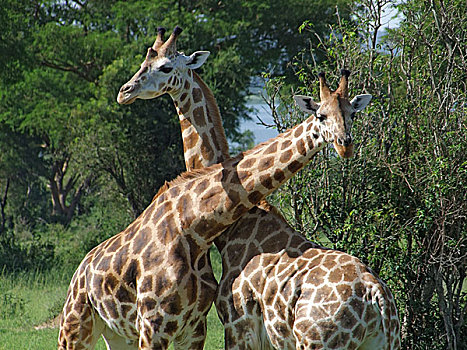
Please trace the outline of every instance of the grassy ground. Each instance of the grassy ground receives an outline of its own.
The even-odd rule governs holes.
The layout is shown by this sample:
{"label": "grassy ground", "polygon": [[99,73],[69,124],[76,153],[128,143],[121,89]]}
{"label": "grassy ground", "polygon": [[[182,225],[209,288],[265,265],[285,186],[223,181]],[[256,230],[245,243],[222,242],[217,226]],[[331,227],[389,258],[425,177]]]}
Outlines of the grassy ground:
{"label": "grassy ground", "polygon": [[[44,273],[35,271],[19,273],[12,275],[5,272],[0,272],[0,350],[43,350],[56,349],[58,328],[47,328],[38,330],[34,327],[54,318],[62,308],[70,279],[73,272],[63,272],[58,269]],[[223,336],[223,328],[213,306],[208,316],[208,331],[205,349],[210,350],[224,349]],[[215,249],[211,255],[216,276],[220,276],[220,258],[218,253]],[[97,345],[96,350],[106,350],[102,338]]]}

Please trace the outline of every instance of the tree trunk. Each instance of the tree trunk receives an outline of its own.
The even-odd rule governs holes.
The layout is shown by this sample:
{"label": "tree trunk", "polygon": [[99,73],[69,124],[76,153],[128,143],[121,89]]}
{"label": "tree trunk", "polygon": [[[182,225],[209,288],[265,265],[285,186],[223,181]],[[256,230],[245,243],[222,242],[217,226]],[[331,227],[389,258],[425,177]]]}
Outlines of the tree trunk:
{"label": "tree trunk", "polygon": [[0,203],[0,213],[1,217],[0,228],[0,233],[3,233],[6,225],[6,220],[5,209],[7,201],[7,197],[9,188],[10,180],[11,179],[7,178],[6,181],[5,189],[2,196]]}

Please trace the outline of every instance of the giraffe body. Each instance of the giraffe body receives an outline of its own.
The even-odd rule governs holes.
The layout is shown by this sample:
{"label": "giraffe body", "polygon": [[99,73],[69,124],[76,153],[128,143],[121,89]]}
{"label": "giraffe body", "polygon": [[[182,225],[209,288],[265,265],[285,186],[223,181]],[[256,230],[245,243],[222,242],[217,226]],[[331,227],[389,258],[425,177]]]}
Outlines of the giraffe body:
{"label": "giraffe body", "polygon": [[[374,344],[367,349],[397,349],[397,336],[389,333],[389,329],[398,329],[398,320],[393,297],[387,288],[370,269],[354,257],[342,252],[322,248],[306,240],[279,219],[274,209],[264,206],[253,209],[216,240],[216,245],[221,238],[224,244],[221,250],[225,272],[219,284],[216,306],[225,326],[225,343],[227,349],[365,349],[365,345]],[[257,227],[270,233],[270,239],[250,235]],[[228,241],[225,233],[235,232]],[[388,320],[383,322],[383,315]]]}
{"label": "giraffe body", "polygon": [[107,343],[118,337],[127,339],[133,347],[137,340],[139,349],[166,349],[172,341],[176,349],[199,349],[203,348],[206,329],[205,319],[214,295],[204,295],[214,291],[215,285],[208,260],[207,253],[215,238],[306,165],[323,146],[325,142],[332,142],[335,137],[346,137],[345,131],[330,129],[326,123],[321,123],[314,117],[310,117],[298,126],[246,152],[204,169],[186,173],[163,187],[143,213],[125,230],[100,244],[87,255],[73,277],[64,307],[59,336],[59,349],[92,348],[100,332],[108,336]]}
{"label": "giraffe body", "polygon": [[[226,349],[326,349],[330,348],[349,349],[399,349],[399,323],[392,294],[380,279],[356,258],[344,253],[325,249],[308,241],[289,226],[275,208],[263,201],[258,207],[253,208],[214,241],[222,254],[223,272],[215,301],[218,313],[224,325]],[[229,156],[219,112],[209,89],[191,69],[182,69],[177,74],[177,86],[159,85],[159,90],[150,89],[142,95],[156,97],[168,90],[177,108],[181,123],[186,165],[188,169],[208,166]],[[322,103],[319,107],[308,97],[298,101],[307,111],[312,112],[319,108],[322,115],[335,114],[335,109],[350,124],[349,115],[364,107],[367,96],[358,97],[349,103],[345,83],[333,95],[320,78]],[[351,145],[346,138],[350,132],[349,128],[341,132],[341,143],[333,142],[337,150],[343,156],[351,156]],[[128,84],[123,86],[119,95],[119,102],[134,101],[134,95],[125,100],[124,92],[142,77],[137,73]],[[319,123],[315,123],[316,128],[310,136],[315,137],[320,131]],[[359,99],[364,99],[359,107]],[[298,133],[295,127],[293,134]]]}
{"label": "giraffe body", "polygon": [[[194,173],[187,173],[163,187],[145,211],[125,230],[100,244],[87,255],[73,277],[63,311],[59,339],[59,349],[91,348],[102,331],[102,320],[111,331],[133,343],[137,341],[140,349],[164,349],[173,341],[176,348],[203,348],[206,329],[205,317],[214,297],[215,283],[211,269],[204,270],[208,263],[207,252],[215,238],[267,195],[282,184],[305,165],[317,149],[311,138],[305,152],[298,151],[288,132],[245,153]],[[298,140],[305,138],[306,122],[302,127]],[[280,156],[283,152],[288,155],[285,159]]]}

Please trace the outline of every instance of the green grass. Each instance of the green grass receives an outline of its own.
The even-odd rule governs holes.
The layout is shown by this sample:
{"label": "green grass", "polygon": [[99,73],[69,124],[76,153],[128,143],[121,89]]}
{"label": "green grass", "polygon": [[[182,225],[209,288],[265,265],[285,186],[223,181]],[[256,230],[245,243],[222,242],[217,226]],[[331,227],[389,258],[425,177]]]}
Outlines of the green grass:
{"label": "green grass", "polygon": [[56,348],[57,329],[34,330],[34,326],[45,322],[59,312],[64,301],[69,277],[59,270],[43,273],[36,271],[11,274],[1,273],[0,278],[0,349],[51,349]]}
{"label": "green grass", "polygon": [[[64,272],[57,269],[46,273],[38,271],[24,272],[12,274],[0,271],[0,350],[43,350],[56,349],[58,328],[36,330],[34,326],[40,325],[56,316],[60,311],[63,305],[66,293],[73,271]],[[205,349],[210,350],[224,349],[223,328],[217,316],[216,309],[212,307],[208,316],[208,331]],[[212,250],[211,257],[216,278],[219,278],[221,271],[220,255],[216,250]],[[105,350],[105,344],[101,338],[96,346],[96,350]]]}

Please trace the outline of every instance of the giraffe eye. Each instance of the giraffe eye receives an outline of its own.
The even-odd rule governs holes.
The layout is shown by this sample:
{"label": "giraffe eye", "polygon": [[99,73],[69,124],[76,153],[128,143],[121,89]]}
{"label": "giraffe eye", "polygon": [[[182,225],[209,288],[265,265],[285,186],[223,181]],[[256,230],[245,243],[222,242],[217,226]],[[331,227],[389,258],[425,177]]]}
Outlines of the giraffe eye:
{"label": "giraffe eye", "polygon": [[317,118],[318,118],[320,122],[322,122],[326,120],[327,116],[323,114],[317,113]]}
{"label": "giraffe eye", "polygon": [[351,119],[353,120],[355,118],[356,114],[354,111],[351,115]]}
{"label": "giraffe eye", "polygon": [[166,73],[170,73],[173,69],[173,67],[163,66],[161,68],[160,66],[160,71],[163,71],[161,72],[168,74]]}

